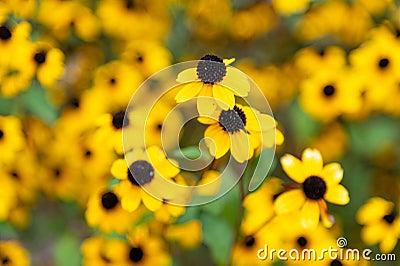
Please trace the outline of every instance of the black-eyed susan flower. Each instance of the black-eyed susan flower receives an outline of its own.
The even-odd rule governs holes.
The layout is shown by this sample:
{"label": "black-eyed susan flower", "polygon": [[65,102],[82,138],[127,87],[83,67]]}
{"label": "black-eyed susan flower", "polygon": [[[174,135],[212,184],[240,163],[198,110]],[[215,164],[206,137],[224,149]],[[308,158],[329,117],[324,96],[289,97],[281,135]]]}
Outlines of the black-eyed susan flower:
{"label": "black-eyed susan flower", "polygon": [[117,106],[127,106],[132,95],[142,80],[142,77],[135,68],[121,61],[112,61],[106,64],[101,66],[95,71],[94,82],[94,89],[100,94],[103,99],[107,99],[108,104],[106,105],[110,108]]}
{"label": "black-eyed susan flower", "polygon": [[[205,96],[212,97],[218,100],[217,103],[220,102],[226,103],[228,107],[233,108],[235,104],[235,95],[242,97],[247,96],[250,89],[250,84],[246,76],[236,68],[227,66],[235,60],[233,59],[226,59],[224,60],[215,55],[207,54],[201,58],[196,67],[187,69],[178,74],[177,81],[184,84],[180,89],[175,98],[178,103],[183,102],[197,96]],[[210,105],[200,97],[196,103],[200,113],[205,109],[206,112]]]}
{"label": "black-eyed susan flower", "polygon": [[121,206],[121,198],[117,191],[107,190],[103,188],[92,194],[87,204],[87,208],[85,213],[85,217],[87,222],[89,226],[94,227],[98,227],[101,231],[106,233],[110,233],[114,231],[120,233],[124,233],[128,231],[132,226],[134,221],[140,216],[140,208],[135,215],[125,210]]}
{"label": "black-eyed susan flower", "polygon": [[288,154],[281,158],[281,165],[286,174],[293,180],[300,184],[299,188],[293,189],[283,193],[274,201],[274,209],[277,214],[289,213],[296,210],[301,210],[301,222],[304,227],[309,228],[314,228],[318,226],[320,215],[324,226],[333,226],[332,217],[328,214],[325,200],[331,203],[342,205],[346,204],[350,201],[348,192],[344,186],[339,184],[343,177],[343,170],[339,163],[330,163],[323,167],[323,160],[319,151],[315,149],[307,149],[303,152],[301,161],[292,155]]}
{"label": "black-eyed susan flower", "polygon": [[[262,135],[267,135],[275,129],[276,122],[273,117],[261,113],[257,110],[248,106],[243,106],[238,104],[231,108],[224,110],[218,107],[211,117],[199,117],[197,121],[209,125],[204,133],[206,139],[206,143],[212,155],[217,159],[221,158],[223,156],[230,150],[233,157],[239,162],[243,162],[251,158],[252,158],[255,149],[260,148],[261,145],[266,145],[260,141],[262,141]],[[266,136],[266,142],[270,143],[271,136]],[[275,139],[271,141],[274,143]]]}
{"label": "black-eyed susan flower", "polygon": [[112,238],[108,239],[101,236],[94,236],[84,240],[81,246],[81,250],[83,257],[82,262],[84,266],[96,266],[119,265],[124,265],[125,258],[120,255],[126,251],[127,242],[121,239]]}
{"label": "black-eyed susan flower", "polygon": [[178,244],[186,249],[192,249],[200,245],[202,238],[202,226],[200,220],[192,220],[186,223],[178,224],[171,224],[166,230],[165,236],[169,241],[173,242],[177,242]]}
{"label": "black-eyed susan flower", "polygon": [[7,265],[14,266],[26,266],[30,265],[30,261],[28,252],[18,243],[16,241],[10,240],[8,241],[0,241],[0,265],[5,266],[9,266]]}
{"label": "black-eyed susan flower", "polygon": [[357,222],[364,226],[361,231],[361,239],[368,245],[373,245],[379,243],[379,247],[382,252],[387,253],[392,251],[396,245],[400,236],[400,225],[399,212],[392,202],[386,200],[380,197],[374,197],[369,199],[367,203],[360,208],[357,213]]}
{"label": "black-eyed susan flower", "polygon": [[121,256],[125,257],[126,261],[124,265],[141,265],[146,266],[159,265],[161,266],[166,265],[170,265],[171,259],[166,246],[161,237],[155,235],[151,235],[147,226],[138,226],[131,232],[127,236],[129,244],[127,251],[121,254]]}
{"label": "black-eyed susan flower", "polygon": [[[164,203],[148,194],[141,186],[146,187],[150,187],[157,186],[158,180],[160,178],[170,179],[176,176],[181,170],[170,162],[160,148],[156,146],[151,146],[144,151],[141,149],[136,149],[131,152],[126,154],[126,161],[123,159],[117,159],[113,164],[111,168],[112,175],[122,181],[114,188],[121,196],[121,204],[124,209],[131,212],[138,208],[141,202],[150,210],[154,211],[160,208]],[[150,156],[146,156],[145,152]]]}
{"label": "black-eyed susan flower", "polygon": [[38,79],[41,85],[47,88],[51,88],[55,86],[56,81],[60,78],[64,71],[64,54],[60,49],[52,47],[47,43],[37,42],[39,43],[35,43],[36,48],[33,50],[32,59],[37,66],[36,73]]}
{"label": "black-eyed susan flower", "polygon": [[326,122],[331,120],[343,114],[355,114],[361,109],[362,103],[362,83],[357,76],[348,69],[345,68],[340,70],[336,69],[322,69],[309,78],[305,79],[300,86],[300,102],[305,111],[317,119]]}
{"label": "black-eyed susan flower", "polygon": [[[282,239],[282,248],[287,251],[286,256],[288,265],[310,265],[311,260],[313,265],[326,265],[330,260],[329,256],[320,256],[324,250],[330,247],[335,248],[337,247],[333,232],[320,225],[314,228],[304,228],[303,226],[300,212],[296,211],[286,215],[274,217],[270,224],[278,227],[280,231],[280,235]],[[303,253],[304,250],[314,250],[310,253]]]}

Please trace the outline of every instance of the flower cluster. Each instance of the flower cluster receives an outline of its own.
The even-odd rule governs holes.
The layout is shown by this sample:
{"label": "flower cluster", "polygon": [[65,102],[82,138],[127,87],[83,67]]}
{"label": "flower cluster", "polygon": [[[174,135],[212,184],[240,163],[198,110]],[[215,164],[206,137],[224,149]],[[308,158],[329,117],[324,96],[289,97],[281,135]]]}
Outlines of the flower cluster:
{"label": "flower cluster", "polygon": [[[337,237],[344,236],[350,240],[349,248],[372,248],[375,252],[398,253],[400,233],[399,205],[400,185],[399,117],[400,113],[400,6],[397,0],[273,0],[269,1],[237,0],[99,0],[2,0],[0,8],[0,265],[191,265],[267,265],[277,263],[310,265],[310,261],[261,261],[256,253],[267,244],[270,248],[301,251],[312,248],[319,251],[335,245]],[[173,64],[196,59],[190,67],[166,75],[175,85],[154,104],[149,114],[140,109],[161,85],[150,77]],[[190,171],[181,165],[178,153],[194,161],[208,159],[210,163],[200,170]],[[311,263],[323,265],[368,265],[370,262],[326,258]],[[197,117],[187,122],[187,114],[173,108],[193,104]],[[200,206],[186,206],[196,197],[216,200]],[[131,103],[131,96],[144,87],[146,92],[138,102]],[[267,178],[255,189],[251,185],[255,177]],[[190,188],[186,191],[167,189],[165,184]],[[269,171],[257,172],[259,164],[271,166]],[[150,191],[162,191],[163,198],[152,195]],[[252,105],[261,98],[266,99],[265,104]]]}

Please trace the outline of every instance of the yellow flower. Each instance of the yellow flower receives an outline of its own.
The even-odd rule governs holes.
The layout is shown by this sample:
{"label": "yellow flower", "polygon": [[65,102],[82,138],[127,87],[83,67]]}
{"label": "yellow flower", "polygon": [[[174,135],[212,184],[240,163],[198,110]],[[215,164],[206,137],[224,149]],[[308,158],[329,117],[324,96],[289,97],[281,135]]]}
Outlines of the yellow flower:
{"label": "yellow flower", "polygon": [[160,237],[156,236],[150,235],[148,228],[143,226],[136,227],[127,237],[130,247],[127,251],[125,256],[127,263],[126,265],[132,265],[152,266],[157,265],[161,266],[166,265],[170,265],[171,261],[167,248],[165,244]]}
{"label": "yellow flower", "polygon": [[[175,99],[178,103],[183,102],[197,96],[205,96],[212,97],[218,100],[217,103],[224,103],[232,109],[235,104],[235,95],[238,96],[243,97],[247,96],[250,89],[250,84],[246,76],[236,68],[227,66],[235,60],[233,59],[227,59],[223,60],[216,55],[208,54],[200,59],[196,68],[190,68],[178,73],[177,82],[184,83],[175,97]],[[199,98],[197,101],[197,106],[200,114],[205,112],[209,112],[210,105],[208,101],[203,98]]]}
{"label": "yellow flower", "polygon": [[394,34],[385,27],[381,27],[372,31],[371,39],[362,46],[352,51],[349,57],[352,68],[362,81],[365,88],[364,98],[365,96],[368,102],[369,100],[376,109],[380,109],[386,104],[387,100],[394,97],[390,94],[393,87],[397,89],[397,85],[400,79],[400,73],[397,71],[400,64],[400,41],[396,38]]}
{"label": "yellow flower", "polygon": [[8,266],[8,265],[13,266],[26,266],[30,265],[30,262],[28,253],[20,244],[15,241],[11,240],[7,241],[0,241],[0,261],[1,265]]}
{"label": "yellow flower", "polygon": [[362,103],[361,90],[362,92],[362,82],[360,81],[358,76],[346,69],[339,70],[337,69],[321,69],[311,77],[304,80],[300,86],[300,102],[305,111],[317,119],[326,122],[331,120],[343,114],[355,114],[361,109]]}
{"label": "yellow flower", "polygon": [[139,70],[144,77],[148,77],[160,70],[167,67],[171,64],[171,54],[164,46],[157,42],[148,40],[133,40],[128,43],[123,51],[121,55],[121,59],[128,64]]}
{"label": "yellow flower", "polygon": [[202,229],[200,221],[196,220],[192,220],[182,224],[173,224],[168,227],[166,231],[165,236],[169,241],[174,241],[178,243],[186,249],[192,249],[200,245],[202,238]]}
{"label": "yellow flower", "polygon": [[106,233],[110,233],[114,231],[120,233],[125,233],[133,226],[133,222],[141,215],[140,209],[133,214],[125,210],[121,207],[121,203],[120,196],[117,191],[108,191],[103,188],[92,194],[87,204],[87,208],[85,213],[85,217],[87,222],[89,226],[94,227],[98,227],[102,232]]}
{"label": "yellow flower", "polygon": [[281,158],[282,167],[286,174],[293,180],[301,184],[301,188],[292,189],[280,195],[274,203],[274,209],[277,214],[289,213],[301,209],[301,224],[306,228],[315,228],[318,224],[320,216],[324,225],[329,227],[333,225],[333,221],[327,211],[327,206],[325,200],[331,203],[342,205],[349,203],[348,191],[340,183],[343,177],[343,170],[339,163],[333,163],[323,166],[323,162],[322,157],[319,151],[314,149],[307,149],[303,152],[301,161],[292,155],[287,154]]}
{"label": "yellow flower", "polygon": [[[225,110],[218,108],[211,117],[199,117],[197,121],[209,125],[204,133],[206,139],[206,143],[212,155],[217,159],[221,158],[223,156],[230,150],[232,155],[236,161],[243,162],[251,158],[254,153],[254,149],[260,148],[263,143],[261,143],[262,138],[269,142],[275,143],[274,142],[268,134],[274,130],[276,124],[274,118],[266,114],[262,114],[258,111],[248,106],[243,106],[238,104],[231,109]],[[263,134],[268,135],[264,138]]]}
{"label": "yellow flower", "polygon": [[[154,211],[158,209],[162,206],[162,201],[155,198],[143,190],[141,186],[145,187],[157,187],[160,178],[170,179],[176,176],[180,170],[171,163],[165,156],[161,149],[156,146],[151,146],[145,151],[140,149],[136,149],[126,155],[126,161],[123,159],[119,159],[114,162],[111,168],[112,175],[122,181],[114,188],[121,196],[121,204],[124,209],[131,212],[138,208],[141,202],[150,210]],[[150,160],[148,161],[145,153],[147,150]],[[129,165],[128,168],[127,161]]]}
{"label": "yellow flower", "polygon": [[270,177],[258,190],[246,196],[243,202],[243,206],[245,210],[245,214],[241,224],[242,230],[245,234],[250,234],[258,230],[264,225],[275,215],[273,207],[273,203],[275,199],[283,190],[282,181],[279,179],[274,177]]}
{"label": "yellow flower", "polygon": [[272,0],[272,4],[274,8],[275,11],[283,15],[291,15],[289,14],[304,12],[310,4],[311,0],[299,0],[295,1],[289,0]]}
{"label": "yellow flower", "polygon": [[60,78],[64,71],[64,54],[60,49],[56,48],[52,48],[46,43],[35,43],[36,47],[32,56],[33,61],[37,66],[37,77],[41,85],[47,88],[51,88],[55,86],[56,81]]}
{"label": "yellow flower", "polygon": [[[0,200],[2,203],[0,206],[0,221],[7,221],[9,215],[11,211],[17,204],[18,200],[17,195],[18,197],[17,190],[18,188],[15,183],[9,176],[5,175],[2,173],[0,173],[0,181],[2,185],[2,192],[0,195]],[[1,248],[0,251],[1,253]]]}
{"label": "yellow flower", "polygon": [[119,265],[124,265],[125,258],[120,255],[125,253],[127,248],[127,243],[121,239],[105,238],[101,236],[94,236],[84,240],[81,246],[81,250],[83,257],[83,266],[96,266]]}
{"label": "yellow flower", "polygon": [[379,245],[380,250],[385,253],[391,252],[395,247],[400,236],[400,220],[398,214],[398,209],[396,209],[392,202],[386,201],[385,199],[378,197],[374,197],[369,199],[367,203],[360,208],[357,213],[357,222],[364,226],[361,231],[361,239],[368,245],[380,244]]}
{"label": "yellow flower", "polygon": [[1,162],[5,163],[14,160],[16,154],[24,148],[26,144],[24,136],[22,130],[22,126],[20,121],[18,118],[11,116],[0,116],[0,142],[1,158]]}
{"label": "yellow flower", "polygon": [[106,104],[111,107],[116,106],[127,106],[132,95],[139,86],[142,80],[142,76],[131,66],[121,61],[111,61],[106,64],[101,66],[95,71],[94,82],[94,88],[103,98],[108,100]]}

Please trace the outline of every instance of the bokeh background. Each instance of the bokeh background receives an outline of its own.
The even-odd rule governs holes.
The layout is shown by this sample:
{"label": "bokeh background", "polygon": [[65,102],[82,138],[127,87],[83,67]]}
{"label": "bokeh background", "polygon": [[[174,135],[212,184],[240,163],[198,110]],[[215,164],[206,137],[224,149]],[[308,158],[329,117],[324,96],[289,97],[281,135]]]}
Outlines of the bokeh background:
{"label": "bokeh background", "polygon": [[[114,161],[121,157],[121,126],[114,120],[123,113],[134,90],[152,74],[172,64],[188,60],[197,60],[209,52],[223,58],[237,58],[233,65],[245,73],[257,83],[267,99],[285,139],[277,148],[275,161],[269,174],[285,183],[290,181],[280,165],[279,158],[288,152],[299,158],[303,150],[309,147],[318,149],[326,162],[339,162],[344,170],[343,184],[349,192],[350,202],[345,206],[327,205],[335,220],[335,225],[326,232],[332,238],[343,236],[348,239],[348,247],[361,248],[368,247],[380,253],[379,244],[364,243],[356,213],[371,197],[382,197],[398,206],[400,191],[400,2],[395,0],[190,0],[186,1],[162,0],[78,0],[72,1],[50,0],[1,0],[0,8],[0,244],[12,240],[21,248],[0,245],[0,265],[9,265],[4,253],[22,258],[10,265],[26,265],[26,256],[32,265],[106,265],[107,261],[93,255],[94,250],[101,249],[105,239],[121,239],[111,248],[122,257],[135,241],[146,242],[146,237],[136,241],[134,236],[104,231],[94,222],[88,222],[88,203],[99,187],[111,186],[117,182],[110,171]],[[153,238],[164,245],[150,251],[151,256],[164,256],[172,265],[257,265],[256,253],[240,249],[246,238],[240,227],[240,222],[247,209],[242,207],[239,188],[235,187],[230,193],[212,204],[178,210],[149,211],[142,205],[132,216],[105,216],[100,219],[110,224],[118,224],[122,219],[137,227],[144,224]],[[154,138],[159,136],[160,124],[165,117],[160,115],[150,121]],[[122,260],[111,265],[156,265],[165,261],[146,261],[141,264]],[[400,260],[400,244],[385,252],[395,253]],[[274,202],[263,202],[261,197],[259,204],[271,210]],[[394,262],[371,262],[372,265],[398,265]],[[400,229],[391,232],[396,242],[400,235]],[[391,225],[400,223],[394,211]],[[172,106],[161,106],[161,115]],[[236,257],[254,258],[243,262]],[[371,216],[380,214],[372,207]],[[327,263],[322,265],[348,265]]]}

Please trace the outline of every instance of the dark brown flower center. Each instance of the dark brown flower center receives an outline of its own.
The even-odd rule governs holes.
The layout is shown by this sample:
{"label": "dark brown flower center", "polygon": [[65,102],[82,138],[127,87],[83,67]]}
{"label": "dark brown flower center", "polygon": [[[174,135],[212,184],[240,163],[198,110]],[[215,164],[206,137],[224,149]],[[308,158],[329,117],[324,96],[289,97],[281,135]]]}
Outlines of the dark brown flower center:
{"label": "dark brown flower center", "polygon": [[198,63],[197,68],[197,75],[200,80],[204,83],[209,84],[213,84],[222,81],[226,74],[226,67],[222,59],[215,55],[210,54],[206,54],[208,55],[203,56]]}
{"label": "dark brown flower center", "polygon": [[302,187],[303,185],[303,190],[307,198],[314,200],[322,199],[327,189],[325,181],[321,178],[317,176],[310,176],[303,182]]}
{"label": "dark brown flower center", "polygon": [[223,110],[221,112],[219,116],[219,124],[225,132],[226,131],[232,133],[238,132],[240,130],[245,128],[246,122],[246,116],[242,109],[241,109],[235,105],[233,109]]}
{"label": "dark brown flower center", "polygon": [[304,236],[300,236],[296,241],[298,245],[302,248],[303,248],[307,245],[308,241],[307,240]]}
{"label": "dark brown flower center", "polygon": [[132,247],[129,253],[129,257],[131,261],[136,263],[141,261],[142,260],[144,255],[143,250],[139,247]]}
{"label": "dark brown flower center", "polygon": [[103,194],[101,200],[102,205],[106,210],[110,210],[114,208],[115,208],[119,201],[117,196],[112,192],[107,192]]}
{"label": "dark brown flower center", "polygon": [[330,266],[342,266],[343,265],[338,259],[334,259],[336,260],[331,261]]}
{"label": "dark brown flower center", "polygon": [[45,51],[41,51],[37,53],[34,56],[34,61],[39,65],[43,64],[44,62],[45,64],[46,58],[46,53]]}
{"label": "dark brown flower center", "polygon": [[121,111],[114,113],[112,119],[112,125],[113,125],[115,129],[120,129],[129,125],[129,120],[127,116],[125,115],[125,111]]}
{"label": "dark brown flower center", "polygon": [[10,264],[11,262],[11,260],[7,257],[4,257],[4,259],[3,257],[1,261],[2,265],[9,265],[7,264],[12,265]]}
{"label": "dark brown flower center", "polygon": [[12,34],[8,27],[7,27],[3,25],[4,26],[0,26],[0,39],[3,40],[9,40],[12,36]]}
{"label": "dark brown flower center", "polygon": [[383,217],[383,220],[389,224],[392,224],[394,222],[398,215],[395,209],[390,213],[388,214]]}
{"label": "dark brown flower center", "polygon": [[249,235],[245,237],[243,241],[243,242],[245,246],[250,248],[250,247],[254,246],[255,242],[255,238],[251,235]]}
{"label": "dark brown flower center", "polygon": [[387,66],[388,68],[388,66],[390,62],[388,58],[383,58],[379,60],[378,65],[380,69],[385,69]]}
{"label": "dark brown flower center", "polygon": [[4,136],[4,133],[1,129],[0,131],[0,138],[1,140]]}
{"label": "dark brown flower center", "polygon": [[152,165],[146,161],[144,160],[138,160],[131,164],[128,170],[128,178],[130,182],[134,185],[144,185],[151,182],[154,176],[154,169]]}
{"label": "dark brown flower center", "polygon": [[323,89],[323,94],[328,97],[332,96],[335,92],[335,87],[332,85],[326,85]]}

